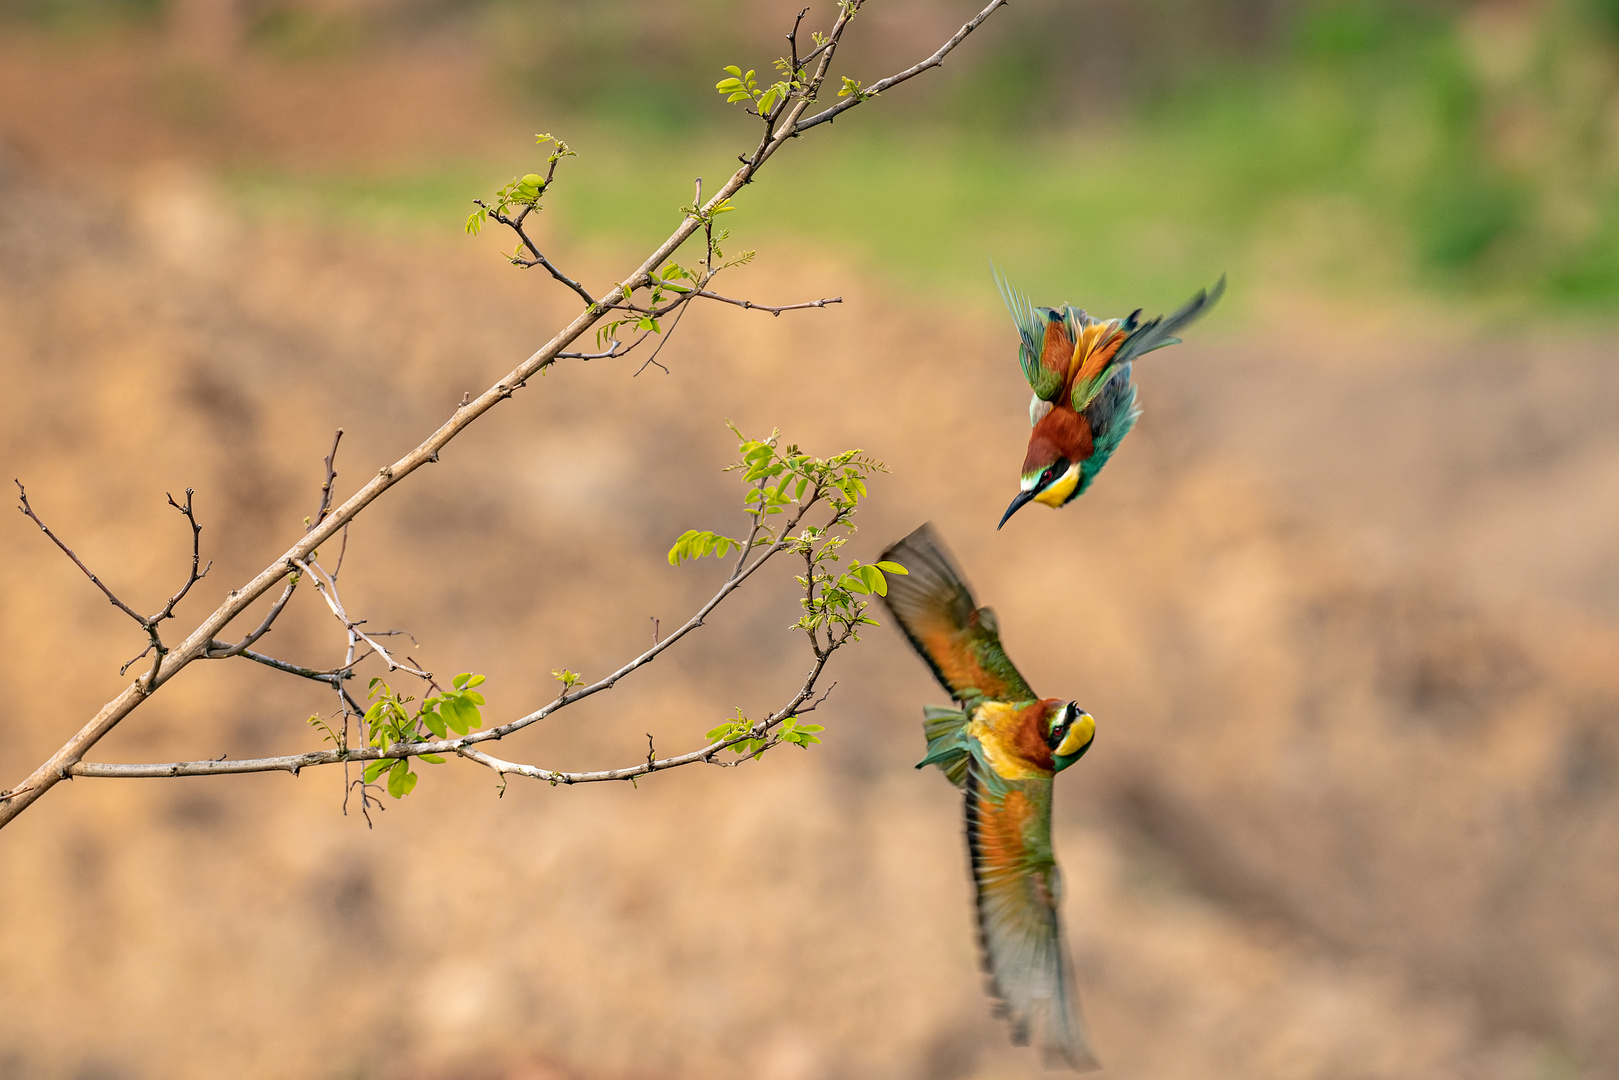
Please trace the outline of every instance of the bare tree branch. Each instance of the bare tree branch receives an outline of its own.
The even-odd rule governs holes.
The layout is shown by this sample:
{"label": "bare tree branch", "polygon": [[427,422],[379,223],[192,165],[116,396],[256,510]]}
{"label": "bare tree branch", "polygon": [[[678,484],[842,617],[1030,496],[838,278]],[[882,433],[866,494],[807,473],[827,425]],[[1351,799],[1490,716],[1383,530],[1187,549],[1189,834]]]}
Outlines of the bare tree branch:
{"label": "bare tree branch", "polygon": [[[153,764],[116,764],[77,762],[69,767],[69,775],[92,777],[167,777],[279,771],[297,773],[304,768],[339,763],[415,757],[425,754],[458,754],[478,744],[511,735],[584,698],[614,687],[617,682],[648,664],[702,624],[721,603],[776,554],[790,545],[789,536],[817,500],[807,501],[780,531],[782,537],[733,570],[714,595],[678,629],[604,678],[578,689],[567,691],[548,704],[506,724],[453,739],[397,744],[385,750],[373,747],[331,750],[256,759],[187,761]],[[256,654],[244,654],[260,663],[336,686],[349,671],[315,672]],[[704,748],[711,755],[733,743],[754,736],[742,736]],[[790,713],[778,711],[768,725],[773,728]],[[820,655],[808,686],[813,687],[813,676],[824,667],[825,657]],[[683,754],[681,764],[698,758]],[[758,537],[757,521],[749,542]],[[808,695],[794,697],[791,707]]]}
{"label": "bare tree branch", "polygon": [[[805,121],[803,117],[825,79],[837,46],[861,0],[845,0],[829,33],[820,44],[817,68],[807,83],[772,110],[757,148],[707,202],[687,213],[675,230],[619,285],[596,299],[572,282],[587,306],[549,341],[476,398],[463,402],[439,428],[398,460],[385,467],[246,583],[234,591],[178,645],[168,650],[160,646],[152,668],[105,705],[39,767],[14,788],[0,793],[0,828],[12,820],[58,782],[76,772],[85,753],[155,692],[192,662],[207,656],[228,625],[296,568],[306,565],[320,545],[340,533],[360,512],[422,466],[437,461],[444,447],[475,421],[522,388],[601,318],[604,308],[631,291],[650,285],[654,273],[699,229],[711,230],[713,214],[755,177],[766,162],[792,138],[857,102],[847,101]],[[873,85],[877,93],[942,62],[942,58],[1006,1],[995,0],[925,62]],[[578,698],[611,686],[613,681],[651,659],[656,650],[588,689],[563,696],[550,706],[496,730],[507,734]],[[139,615],[118,600],[48,529],[44,530],[122,611],[146,625]],[[700,622],[709,607],[664,643],[677,639]],[[44,528],[24,500],[24,512]],[[758,567],[757,561],[746,568],[744,577]],[[723,595],[740,582],[733,578]],[[155,624],[146,628],[155,638]],[[347,751],[346,760],[360,751]]]}
{"label": "bare tree branch", "polygon": [[860,93],[850,95],[837,104],[795,124],[794,134],[799,134],[824,122],[830,122],[838,115],[885,91],[930,69],[942,65],[944,58],[998,9],[1006,5],[1010,0],[993,0],[989,4],[963,26],[934,54],[910,68],[863,88]]}
{"label": "bare tree branch", "polygon": [[[852,638],[852,626],[825,647],[811,641],[816,660],[796,693],[786,703],[742,733],[711,742],[695,751],[660,759],[649,752],[646,760],[629,767],[589,771],[560,771],[501,759],[476,748],[478,744],[502,738],[592,694],[611,688],[616,682],[651,661],[702,622],[716,606],[774,554],[788,546],[788,536],[812,504],[806,504],[783,531],[782,538],[745,566],[734,570],[716,594],[676,632],[596,684],[562,695],[549,705],[511,723],[460,738],[394,745],[385,750],[374,747],[320,751],[274,757],[235,760],[221,759],[144,764],[76,762],[70,770],[72,776],[111,778],[160,778],[284,771],[297,776],[303,769],[331,764],[454,754],[493,769],[503,777],[514,774],[555,784],[568,784],[630,780],[651,773],[700,762],[714,763],[715,755],[738,744],[767,737],[789,719],[815,710],[832,690],[831,686],[818,698],[813,697],[817,683],[833,653]],[[350,672],[318,673],[248,653],[250,657],[302,676],[336,683]],[[768,741],[763,749],[769,749],[776,741]]]}
{"label": "bare tree branch", "polygon": [[707,290],[698,290],[695,295],[752,310],[764,311],[776,316],[787,311],[824,308],[832,304],[840,304],[844,301],[841,296],[794,304],[775,306],[763,304],[743,299],[730,298]]}

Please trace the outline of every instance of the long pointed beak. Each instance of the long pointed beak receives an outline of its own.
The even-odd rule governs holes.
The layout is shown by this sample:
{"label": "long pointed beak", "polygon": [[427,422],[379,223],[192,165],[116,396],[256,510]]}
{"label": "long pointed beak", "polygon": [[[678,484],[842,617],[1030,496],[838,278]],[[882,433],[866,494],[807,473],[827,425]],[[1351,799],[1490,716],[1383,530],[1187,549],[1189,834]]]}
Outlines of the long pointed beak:
{"label": "long pointed beak", "polygon": [[1030,490],[1023,490],[1014,498],[997,526],[998,531],[1010,517],[1021,507],[1033,499],[1037,492]]}

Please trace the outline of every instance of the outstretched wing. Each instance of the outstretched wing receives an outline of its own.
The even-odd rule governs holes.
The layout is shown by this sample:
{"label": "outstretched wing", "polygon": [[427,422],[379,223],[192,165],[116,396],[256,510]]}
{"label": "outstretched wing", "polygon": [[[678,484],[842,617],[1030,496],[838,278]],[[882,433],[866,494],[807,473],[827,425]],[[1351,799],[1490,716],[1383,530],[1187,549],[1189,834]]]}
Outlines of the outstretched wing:
{"label": "outstretched wing", "polygon": [[1085,412],[1093,400],[1108,386],[1116,371],[1145,354],[1181,342],[1175,333],[1207,312],[1224,294],[1227,279],[1223,275],[1212,289],[1202,290],[1179,309],[1167,316],[1162,316],[1137,324],[1139,310],[1121,322],[1119,330],[1124,339],[1114,347],[1097,349],[1095,359],[1103,362],[1097,364],[1087,363],[1086,368],[1074,382],[1071,394],[1071,402],[1076,411]]}
{"label": "outstretched wing", "polygon": [[1051,779],[1006,781],[986,776],[986,767],[975,755],[970,758],[966,788],[966,830],[976,891],[978,924],[989,988],[1010,1024],[1013,1043],[1037,1045],[1045,1065],[1085,1070],[1100,1068],[1081,1021],[1060,919],[1061,881],[1051,850]]}
{"label": "outstretched wing", "polygon": [[1019,358],[1021,369],[1038,399],[1049,401],[1055,400],[1061,393],[1073,347],[1072,335],[1065,320],[1046,309],[1037,309],[1026,296],[1014,287],[992,262],[992,270],[1003,300],[1012,315],[1020,337]]}
{"label": "outstretched wing", "polygon": [[885,604],[910,641],[951,696],[962,702],[978,698],[1014,702],[1030,701],[1037,697],[1003,651],[992,610],[976,607],[971,592],[930,522],[887,549],[881,559],[900,563],[909,574],[889,576]]}

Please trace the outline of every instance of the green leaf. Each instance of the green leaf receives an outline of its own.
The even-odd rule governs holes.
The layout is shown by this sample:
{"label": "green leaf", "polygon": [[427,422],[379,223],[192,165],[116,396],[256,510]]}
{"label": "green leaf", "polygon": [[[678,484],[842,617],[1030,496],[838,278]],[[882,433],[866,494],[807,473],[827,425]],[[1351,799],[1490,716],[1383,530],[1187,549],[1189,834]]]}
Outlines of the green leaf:
{"label": "green leaf", "polygon": [[740,78],[742,75],[742,71],[739,66],[733,65],[727,65],[722,69],[733,76]]}
{"label": "green leaf", "polygon": [[447,737],[447,727],[444,719],[436,709],[423,711],[419,717],[422,722],[437,738],[442,739]]}
{"label": "green leaf", "polygon": [[445,763],[446,759],[440,755],[434,754],[425,754],[418,755],[419,760],[432,764],[441,764]]}
{"label": "green leaf", "polygon": [[440,707],[439,712],[443,716],[448,727],[458,735],[465,735],[469,732],[470,720],[459,699],[451,699],[444,702]]}
{"label": "green leaf", "polygon": [[716,83],[716,89],[722,93],[729,93],[741,88],[741,82],[736,78],[727,78]]}
{"label": "green leaf", "polygon": [[410,770],[408,762],[404,759],[397,759],[388,771],[387,788],[388,793],[396,799],[404,797],[414,788],[417,778]]}
{"label": "green leaf", "polygon": [[364,782],[373,783],[384,770],[393,767],[393,759],[378,759],[370,762],[366,765],[363,774]]}
{"label": "green leaf", "polygon": [[679,566],[689,549],[690,540],[696,535],[696,530],[687,530],[675,541],[668,553],[667,560],[671,566]]}
{"label": "green leaf", "polygon": [[890,561],[884,560],[876,563],[875,566],[886,574],[897,574],[903,576],[908,576],[908,571],[900,564]]}

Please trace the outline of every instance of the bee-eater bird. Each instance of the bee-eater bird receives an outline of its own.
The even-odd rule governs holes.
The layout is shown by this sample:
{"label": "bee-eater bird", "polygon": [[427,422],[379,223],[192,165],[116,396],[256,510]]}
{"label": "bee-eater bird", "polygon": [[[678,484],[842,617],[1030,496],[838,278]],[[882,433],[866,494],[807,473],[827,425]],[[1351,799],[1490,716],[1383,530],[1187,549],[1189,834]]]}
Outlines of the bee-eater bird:
{"label": "bee-eater bird", "polygon": [[888,578],[885,605],[959,708],[925,707],[926,755],[917,767],[935,764],[965,795],[966,834],[976,895],[977,921],[989,992],[997,999],[997,1013],[1010,1021],[1012,1042],[1024,1046],[1034,1039],[1046,1064],[1085,1070],[1099,1067],[1081,1023],[1060,920],[1061,881],[1051,843],[1051,802],[1055,774],[1073,764],[1090,749],[1096,729],[1092,717],[1071,701],[1037,697],[1003,651],[993,611],[977,606],[969,588],[931,525],[926,523],[882,555],[906,568],[908,575]]}
{"label": "bee-eater bird", "polygon": [[1225,289],[1224,275],[1212,289],[1200,292],[1174,314],[1140,322],[1140,309],[1125,318],[1100,321],[1071,306],[1037,308],[996,269],[996,282],[1019,330],[1019,362],[1034,394],[1029,408],[1032,430],[1022,471],[1020,490],[1001,519],[998,529],[1021,507],[1032,500],[1059,508],[1085,492],[1139,417],[1136,388],[1131,382],[1131,362],[1149,352],[1181,342],[1174,333],[1203,314],[1218,301]]}

